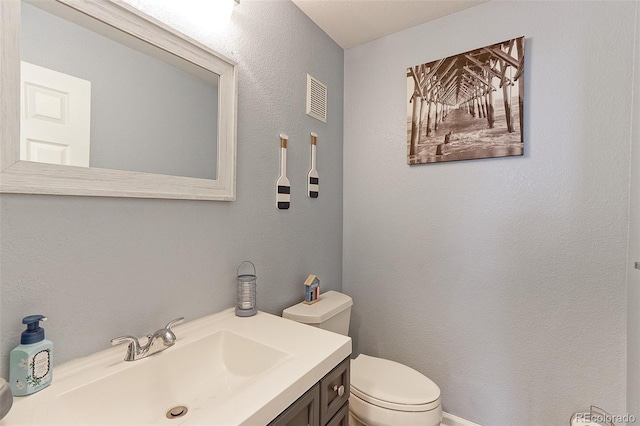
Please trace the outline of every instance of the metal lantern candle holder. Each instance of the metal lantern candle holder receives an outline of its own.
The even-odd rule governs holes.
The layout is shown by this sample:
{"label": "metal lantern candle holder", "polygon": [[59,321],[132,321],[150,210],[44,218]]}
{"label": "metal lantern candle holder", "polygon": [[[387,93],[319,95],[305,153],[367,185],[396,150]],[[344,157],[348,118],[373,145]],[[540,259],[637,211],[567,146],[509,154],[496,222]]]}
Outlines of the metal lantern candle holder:
{"label": "metal lantern candle holder", "polygon": [[[235,312],[237,316],[244,317],[252,316],[257,313],[256,298],[256,292],[257,278],[255,265],[249,261],[244,261],[239,266],[237,270],[237,302]],[[253,274],[240,274],[240,268],[247,263],[253,267]]]}

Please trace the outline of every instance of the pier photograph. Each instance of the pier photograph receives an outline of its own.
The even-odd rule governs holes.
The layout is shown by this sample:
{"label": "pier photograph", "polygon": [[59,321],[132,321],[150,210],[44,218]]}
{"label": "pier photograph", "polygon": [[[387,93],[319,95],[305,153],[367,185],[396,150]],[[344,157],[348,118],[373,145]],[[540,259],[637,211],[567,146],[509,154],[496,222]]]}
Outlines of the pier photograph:
{"label": "pier photograph", "polygon": [[524,73],[524,37],[519,37],[460,54],[407,68],[407,161],[409,165],[417,164],[524,155],[523,125]]}

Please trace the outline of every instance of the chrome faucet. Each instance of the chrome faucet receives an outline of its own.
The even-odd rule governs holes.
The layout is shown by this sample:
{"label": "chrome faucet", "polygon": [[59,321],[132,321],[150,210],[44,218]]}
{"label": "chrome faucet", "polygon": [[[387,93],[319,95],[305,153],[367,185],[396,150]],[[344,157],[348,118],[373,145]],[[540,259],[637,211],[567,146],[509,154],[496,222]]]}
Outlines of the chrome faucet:
{"label": "chrome faucet", "polygon": [[147,335],[148,340],[145,346],[141,346],[138,339],[132,336],[123,336],[115,338],[111,340],[112,345],[117,345],[123,343],[129,343],[126,355],[124,361],[133,361],[144,358],[155,353],[162,351],[174,345],[177,337],[171,329],[172,326],[182,323],[185,317],[180,317],[170,322],[163,328],[152,334]]}

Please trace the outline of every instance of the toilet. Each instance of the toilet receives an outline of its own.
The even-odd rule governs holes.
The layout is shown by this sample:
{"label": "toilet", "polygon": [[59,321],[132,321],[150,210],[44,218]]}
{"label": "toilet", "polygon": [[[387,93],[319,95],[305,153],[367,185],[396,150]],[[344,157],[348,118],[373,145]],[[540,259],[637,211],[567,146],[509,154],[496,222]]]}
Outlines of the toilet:
{"label": "toilet", "polygon": [[[361,354],[351,361],[351,392],[349,400],[349,426],[439,426],[442,419],[442,411],[439,387],[431,380],[412,368],[390,360]],[[283,310],[283,317],[289,319],[345,335],[348,334],[352,301],[350,296],[334,291],[329,291],[322,294],[319,301],[311,305],[300,303]]]}

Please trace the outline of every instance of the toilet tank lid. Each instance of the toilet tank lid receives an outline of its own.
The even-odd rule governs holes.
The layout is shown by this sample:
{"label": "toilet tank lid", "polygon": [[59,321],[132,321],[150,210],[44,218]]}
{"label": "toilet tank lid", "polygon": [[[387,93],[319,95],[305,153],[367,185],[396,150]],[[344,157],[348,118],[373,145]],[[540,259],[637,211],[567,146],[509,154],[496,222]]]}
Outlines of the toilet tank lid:
{"label": "toilet tank lid", "polygon": [[307,324],[318,324],[325,321],[353,305],[352,298],[345,294],[335,291],[328,291],[321,294],[318,302],[310,305],[301,302],[284,310],[282,316],[288,319]]}

